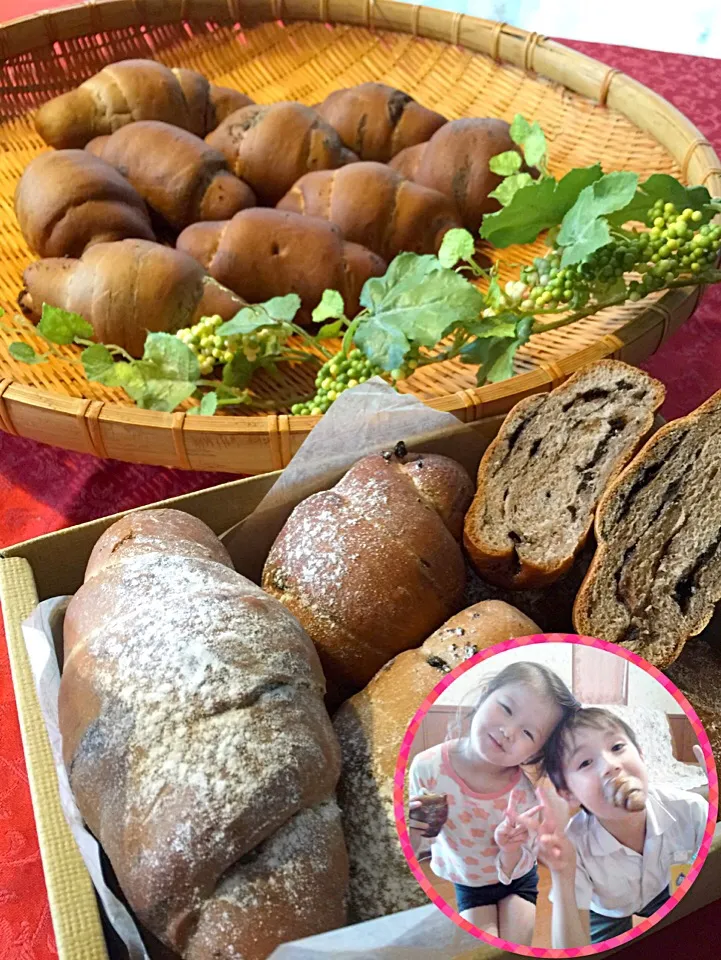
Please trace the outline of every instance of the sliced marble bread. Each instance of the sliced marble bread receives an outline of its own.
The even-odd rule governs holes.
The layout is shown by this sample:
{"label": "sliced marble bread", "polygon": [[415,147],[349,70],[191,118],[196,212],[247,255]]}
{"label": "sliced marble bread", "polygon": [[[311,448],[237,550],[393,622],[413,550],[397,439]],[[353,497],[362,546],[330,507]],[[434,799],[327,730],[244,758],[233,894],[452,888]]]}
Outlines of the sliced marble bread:
{"label": "sliced marble bread", "polygon": [[664,386],[644,372],[619,361],[602,360],[580,370],[552,392],[523,399],[509,413],[498,434],[485,453],[479,466],[477,492],[465,520],[464,541],[470,559],[480,576],[494,584],[511,589],[536,588],[552,583],[568,570],[588,537],[598,500],[611,480],[621,471],[654,425],[654,414],[665,398]]}
{"label": "sliced marble bread", "polygon": [[622,644],[661,668],[675,662],[688,638],[695,636],[708,624],[721,593],[721,390],[691,414],[662,427],[605,493],[599,505],[595,525],[598,549],[573,606],[576,631]]}

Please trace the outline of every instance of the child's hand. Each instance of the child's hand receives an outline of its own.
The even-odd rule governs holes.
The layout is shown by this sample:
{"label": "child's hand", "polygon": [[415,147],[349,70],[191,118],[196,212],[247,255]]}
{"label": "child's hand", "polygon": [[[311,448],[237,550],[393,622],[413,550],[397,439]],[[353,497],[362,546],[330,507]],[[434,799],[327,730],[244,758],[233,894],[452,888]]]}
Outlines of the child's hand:
{"label": "child's hand", "polygon": [[448,816],[448,804],[444,795],[427,794],[409,798],[409,805],[408,828],[417,831],[418,835],[425,837],[432,838],[439,834]]}
{"label": "child's hand", "polygon": [[554,789],[548,790],[540,786],[536,788],[541,804],[542,820],[539,832],[538,856],[553,874],[575,874],[576,862],[576,854],[575,849],[565,832],[569,819],[569,806]]}
{"label": "child's hand", "polygon": [[516,853],[521,846],[529,844],[532,835],[538,828],[538,822],[533,820],[538,816],[541,809],[540,804],[523,813],[518,813],[515,787],[510,794],[504,818],[495,830],[494,839],[500,850],[509,854]]}

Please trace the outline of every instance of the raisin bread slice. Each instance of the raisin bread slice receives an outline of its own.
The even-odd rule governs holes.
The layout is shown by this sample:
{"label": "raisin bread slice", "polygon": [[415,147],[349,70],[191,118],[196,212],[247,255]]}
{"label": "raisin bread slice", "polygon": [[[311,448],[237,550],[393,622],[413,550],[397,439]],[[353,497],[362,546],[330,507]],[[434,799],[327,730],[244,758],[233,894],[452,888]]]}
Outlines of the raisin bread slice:
{"label": "raisin bread slice", "polygon": [[655,410],[664,402],[664,386],[644,372],[618,361],[603,360],[584,368],[548,394],[532,396],[519,402],[509,413],[498,434],[485,453],[479,466],[477,492],[465,521],[464,542],[470,558],[480,576],[492,583],[509,589],[536,588],[552,583],[568,570],[588,537],[598,500],[611,479],[618,474],[653,427]]}
{"label": "raisin bread slice", "polygon": [[708,624],[721,593],[721,391],[688,416],[667,424],[653,437],[602,498],[596,517],[596,535],[599,547],[574,604],[574,623],[578,632],[624,645],[660,668],[675,662],[687,639],[698,634]]}

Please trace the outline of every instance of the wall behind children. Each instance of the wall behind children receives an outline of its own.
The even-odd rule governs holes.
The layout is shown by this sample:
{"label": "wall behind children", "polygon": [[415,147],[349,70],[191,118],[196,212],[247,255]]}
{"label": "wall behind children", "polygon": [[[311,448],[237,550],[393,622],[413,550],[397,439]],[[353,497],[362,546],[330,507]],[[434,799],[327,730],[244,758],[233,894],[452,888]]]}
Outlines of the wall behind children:
{"label": "wall behind children", "polygon": [[[553,642],[529,645],[504,651],[486,659],[469,670],[452,683],[438,698],[438,705],[455,705],[473,703],[474,694],[485,681],[511,663],[523,660],[542,663],[555,672],[564,683],[578,695],[578,689],[574,689],[574,674],[583,678],[582,688],[587,692],[580,697],[586,702],[615,702],[629,705],[661,709],[668,713],[676,714],[682,712],[680,707],[661,683],[637,666],[610,653],[570,643]],[[611,672],[618,676],[617,696],[601,698],[592,694],[594,686],[601,688]]]}

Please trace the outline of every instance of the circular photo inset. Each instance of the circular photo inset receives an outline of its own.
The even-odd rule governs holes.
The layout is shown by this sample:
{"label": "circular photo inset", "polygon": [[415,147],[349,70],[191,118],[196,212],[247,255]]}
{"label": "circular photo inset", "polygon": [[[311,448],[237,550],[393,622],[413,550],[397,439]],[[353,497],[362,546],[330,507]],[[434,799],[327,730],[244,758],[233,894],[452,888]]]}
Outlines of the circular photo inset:
{"label": "circular photo inset", "polygon": [[669,679],[633,653],[602,641],[567,635],[542,635],[509,641],[471,657],[448,674],[419,708],[401,747],[395,783],[395,812],[401,845],[416,878],[433,902],[464,929],[505,950],[536,956],[579,956],[617,947],[650,928],[672,910],[694,882],[710,848],[718,812],[717,778],[709,741],[693,708]]}

